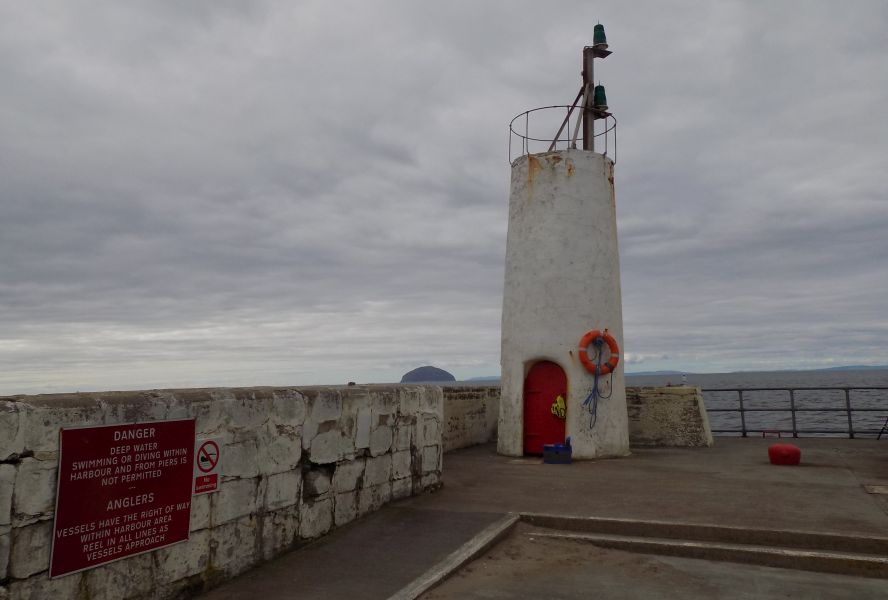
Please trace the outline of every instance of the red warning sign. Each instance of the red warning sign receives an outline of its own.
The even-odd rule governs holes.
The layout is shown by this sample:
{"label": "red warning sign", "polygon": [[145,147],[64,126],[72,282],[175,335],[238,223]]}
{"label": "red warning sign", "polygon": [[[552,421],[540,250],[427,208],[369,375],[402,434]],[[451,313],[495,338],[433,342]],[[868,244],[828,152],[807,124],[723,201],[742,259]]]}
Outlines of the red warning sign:
{"label": "red warning sign", "polygon": [[196,449],[194,465],[194,486],[193,491],[194,495],[218,491],[221,453],[220,440],[212,439],[197,440],[195,445]]}
{"label": "red warning sign", "polygon": [[63,429],[60,433],[59,475],[49,577],[58,577],[187,540],[189,536],[192,466],[194,454],[195,419]]}

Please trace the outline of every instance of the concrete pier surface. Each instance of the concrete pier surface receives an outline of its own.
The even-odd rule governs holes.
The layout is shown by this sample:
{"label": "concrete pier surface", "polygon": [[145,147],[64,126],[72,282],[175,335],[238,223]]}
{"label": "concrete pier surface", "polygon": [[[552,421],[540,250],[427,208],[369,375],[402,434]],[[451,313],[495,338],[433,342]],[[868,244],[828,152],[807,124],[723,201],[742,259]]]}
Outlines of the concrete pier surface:
{"label": "concrete pier surface", "polygon": [[[635,450],[629,458],[577,462],[571,465],[544,465],[539,459],[497,456],[491,444],[445,454],[443,490],[397,502],[304,548],[292,552],[202,596],[208,600],[224,600],[259,595],[265,600],[292,598],[388,598],[438,566],[480,532],[508,513],[538,513],[577,517],[597,517],[768,530],[790,543],[796,532],[815,532],[851,538],[888,538],[888,495],[868,493],[864,486],[888,486],[888,441],[815,438],[788,440],[802,448],[802,466],[778,467],[768,463],[767,447],[778,440],[718,438],[713,448]],[[624,564],[607,576],[603,570],[550,561],[551,597],[586,597],[594,588],[600,597],[630,598],[634,579],[648,576],[631,570],[640,565],[695,574],[701,581],[776,572],[761,579],[784,597],[800,597],[796,582],[816,576],[822,588],[858,585],[863,597],[878,589],[888,597],[888,580],[693,559],[630,553],[583,544],[581,556],[601,557],[601,564]],[[502,543],[489,549],[426,597],[456,597],[466,590],[452,589],[472,569],[504,551],[524,553],[532,564],[519,564],[520,573],[537,564],[521,523]],[[502,592],[498,597],[516,597],[515,574],[503,568],[499,576],[482,584]],[[685,597],[713,597],[714,583],[687,586]],[[552,539],[545,542],[573,556],[577,541]],[[589,576],[570,585],[559,583],[559,573],[584,572]],[[550,581],[541,576],[536,583],[539,593]],[[638,587],[638,597],[651,597],[649,588]],[[609,586],[624,592],[601,595]]]}

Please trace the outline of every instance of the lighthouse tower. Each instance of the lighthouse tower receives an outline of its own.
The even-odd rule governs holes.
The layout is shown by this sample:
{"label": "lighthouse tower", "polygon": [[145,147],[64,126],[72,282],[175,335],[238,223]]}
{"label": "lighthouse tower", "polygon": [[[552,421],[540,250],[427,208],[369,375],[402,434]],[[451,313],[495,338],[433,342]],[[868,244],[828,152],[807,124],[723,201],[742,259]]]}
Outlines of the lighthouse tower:
{"label": "lighthouse tower", "polygon": [[574,458],[614,457],[629,454],[628,425],[622,358],[623,331],[613,169],[616,157],[616,120],[609,111],[603,86],[594,84],[593,62],[610,54],[602,25],[596,25],[593,45],[583,48],[583,84],[573,105],[530,110],[517,116],[510,126],[511,183],[502,323],[502,388],[497,451],[512,456],[542,454],[544,444],[563,444],[569,436]]}

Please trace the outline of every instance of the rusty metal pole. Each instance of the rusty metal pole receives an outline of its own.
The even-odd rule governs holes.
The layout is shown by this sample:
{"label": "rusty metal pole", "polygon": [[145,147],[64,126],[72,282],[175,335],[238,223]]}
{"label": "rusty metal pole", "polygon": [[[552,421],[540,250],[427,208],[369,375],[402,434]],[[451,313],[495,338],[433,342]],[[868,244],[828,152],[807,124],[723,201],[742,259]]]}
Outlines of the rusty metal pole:
{"label": "rusty metal pole", "polygon": [[592,108],[592,98],[594,90],[594,51],[592,47],[584,47],[583,52],[583,87],[585,94],[583,100],[584,105],[583,116],[583,149],[586,150],[594,151],[594,122],[595,118]]}

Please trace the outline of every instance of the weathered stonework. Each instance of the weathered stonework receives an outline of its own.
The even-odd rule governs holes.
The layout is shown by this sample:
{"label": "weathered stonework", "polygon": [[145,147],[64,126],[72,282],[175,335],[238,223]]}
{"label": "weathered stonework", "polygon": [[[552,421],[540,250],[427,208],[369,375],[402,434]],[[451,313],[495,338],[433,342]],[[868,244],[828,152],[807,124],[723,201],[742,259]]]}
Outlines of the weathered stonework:
{"label": "weathered stonework", "polygon": [[[160,390],[0,398],[0,599],[88,598],[92,600],[158,600],[192,596],[310,539],[321,535],[393,500],[439,487],[443,398],[440,388],[417,386]],[[222,473],[219,492],[192,496],[190,540],[50,581],[47,576],[55,503],[60,427],[89,426],[195,417],[198,437],[220,440]]]}
{"label": "weathered stonework", "polygon": [[24,432],[19,405],[13,402],[0,400],[0,460],[7,460],[20,454],[24,451]]}
{"label": "weathered stonework", "polygon": [[39,460],[32,458],[24,458],[18,465],[15,482],[15,490],[13,500],[13,508],[14,522],[18,525],[24,525],[51,516],[54,510],[55,495],[57,474],[57,461]]}
{"label": "weathered stonework", "polygon": [[633,446],[688,447],[706,447],[714,445],[702,394],[699,388],[682,386],[684,387],[634,388],[627,388],[627,406],[629,415],[630,441]]}
{"label": "weathered stonework", "polygon": [[299,523],[299,505],[293,505],[265,515],[262,522],[262,556],[263,560],[269,560],[292,546],[298,537]]}
{"label": "weathered stonework", "polygon": [[312,502],[302,502],[300,513],[300,537],[307,538],[312,538],[320,536],[329,531],[333,523],[333,500],[329,498]]}
{"label": "weathered stonework", "polygon": [[210,530],[206,529],[196,532],[192,532],[188,543],[182,543],[163,548],[153,553],[157,568],[156,572],[158,580],[163,583],[173,582],[205,571],[209,565]]}
{"label": "weathered stonework", "polygon": [[302,482],[300,471],[290,471],[273,475],[267,478],[267,482],[264,505],[267,510],[272,511],[291,506],[298,503],[300,499],[300,485]]}
{"label": "weathered stonework", "polygon": [[248,515],[210,530],[211,565],[214,569],[222,571],[230,578],[243,572],[258,561],[257,553],[259,549],[257,539],[259,523],[255,515]]}
{"label": "weathered stonework", "polygon": [[365,459],[359,458],[352,461],[341,463],[336,468],[333,479],[334,490],[338,493],[353,491],[358,487],[363,476],[365,467]]}
{"label": "weathered stonework", "polygon": [[9,526],[0,526],[0,581],[6,579],[7,575],[11,538]]}
{"label": "weathered stonework", "polygon": [[354,490],[348,492],[336,494],[334,501],[334,521],[336,526],[341,526],[355,519],[357,515],[357,499],[358,493]]}
{"label": "weathered stonework", "polygon": [[114,600],[148,595],[155,587],[154,574],[154,562],[150,554],[144,554],[131,558],[125,562],[119,561],[98,567],[85,573],[86,583],[89,589],[93,590],[89,600]]}
{"label": "weathered stonework", "polygon": [[471,387],[463,386],[451,386],[443,388],[444,402],[443,428],[442,437],[445,452],[474,445],[489,443],[496,440],[499,412],[500,388],[496,386]]}
{"label": "weathered stonework", "polygon": [[11,547],[8,572],[10,576],[16,579],[23,579],[47,569],[49,559],[52,534],[52,523],[45,521],[21,527],[13,528],[11,532]]}
{"label": "weathered stonework", "polygon": [[9,525],[12,521],[12,504],[14,485],[16,474],[16,469],[14,465],[10,464],[0,464],[0,526]]}
{"label": "weathered stonework", "polygon": [[223,482],[218,493],[213,494],[211,501],[211,521],[214,527],[256,512],[257,504],[257,479],[253,479],[236,479]]}

